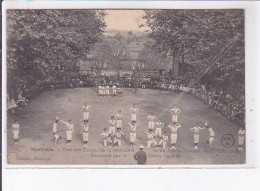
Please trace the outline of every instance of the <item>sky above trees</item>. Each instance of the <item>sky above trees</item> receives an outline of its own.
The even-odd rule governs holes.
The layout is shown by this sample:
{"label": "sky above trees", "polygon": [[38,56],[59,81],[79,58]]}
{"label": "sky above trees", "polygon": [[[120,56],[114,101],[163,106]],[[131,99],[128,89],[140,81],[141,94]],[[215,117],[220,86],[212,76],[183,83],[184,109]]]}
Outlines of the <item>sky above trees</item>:
{"label": "sky above trees", "polygon": [[143,31],[147,29],[145,27],[141,28],[137,27],[145,23],[145,20],[141,17],[145,14],[143,10],[106,10],[107,15],[105,17],[105,21],[107,25],[106,29],[127,30],[131,31],[132,30],[136,30]]}

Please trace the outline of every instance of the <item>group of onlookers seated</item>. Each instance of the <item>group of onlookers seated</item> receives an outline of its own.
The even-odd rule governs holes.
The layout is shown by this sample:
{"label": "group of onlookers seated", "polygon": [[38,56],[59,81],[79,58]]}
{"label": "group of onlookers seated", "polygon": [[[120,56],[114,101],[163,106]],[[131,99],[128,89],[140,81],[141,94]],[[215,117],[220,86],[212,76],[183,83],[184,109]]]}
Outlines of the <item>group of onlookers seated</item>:
{"label": "group of onlookers seated", "polygon": [[229,119],[240,124],[244,125],[245,121],[245,98],[243,94],[236,93],[226,90],[226,91],[222,89],[218,90],[206,90],[204,85],[194,88],[193,87],[194,91],[192,93],[192,94],[200,98],[202,101],[223,114]]}
{"label": "group of onlookers seated", "polygon": [[[117,88],[122,87],[136,88],[151,89],[156,89],[168,91],[174,93],[178,93],[182,92],[194,95],[200,99],[211,107],[222,113],[231,120],[239,123],[244,125],[245,111],[245,98],[243,93],[233,93],[235,92],[217,88],[214,88],[214,83],[211,88],[207,88],[203,85],[196,83],[196,85],[192,85],[192,76],[187,76],[183,75],[178,78],[173,80],[168,77],[157,76],[153,76],[143,76],[138,79],[132,79],[130,75],[127,81],[122,78],[118,80],[107,75],[99,84],[103,84],[107,86],[115,84]],[[32,85],[23,80],[21,80],[17,83],[15,88],[10,88],[7,97],[8,100],[7,105],[7,109],[14,112],[19,108],[27,103],[30,99],[44,90],[51,90],[59,88],[91,87],[95,86],[95,79],[91,77],[86,77],[83,79],[76,78],[70,79],[63,78],[65,79],[47,80],[38,80]]]}
{"label": "group of onlookers seated", "polygon": [[9,86],[7,89],[7,109],[13,113],[23,106],[26,105],[29,100],[36,96],[40,93],[45,90],[51,90],[59,88],[71,88],[80,86],[80,80],[78,79],[73,79],[67,80],[69,79],[43,80],[38,80],[34,81],[34,80],[16,79],[16,83],[13,83],[11,87]]}

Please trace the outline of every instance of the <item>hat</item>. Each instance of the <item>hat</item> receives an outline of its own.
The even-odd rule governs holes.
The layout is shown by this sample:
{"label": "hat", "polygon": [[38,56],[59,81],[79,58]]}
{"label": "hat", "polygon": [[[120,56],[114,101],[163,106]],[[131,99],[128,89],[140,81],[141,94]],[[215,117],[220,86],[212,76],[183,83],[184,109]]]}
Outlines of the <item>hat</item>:
{"label": "hat", "polygon": [[144,146],[142,145],[139,146],[140,149],[144,149]]}

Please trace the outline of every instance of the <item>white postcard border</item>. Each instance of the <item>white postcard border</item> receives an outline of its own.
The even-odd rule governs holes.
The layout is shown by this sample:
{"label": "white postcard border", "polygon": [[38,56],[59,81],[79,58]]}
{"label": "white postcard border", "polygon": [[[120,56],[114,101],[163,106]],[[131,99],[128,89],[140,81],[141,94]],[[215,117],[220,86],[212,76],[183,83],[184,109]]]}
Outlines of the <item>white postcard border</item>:
{"label": "white postcard border", "polygon": [[[182,168],[187,169],[194,168],[192,169],[205,168],[252,168],[256,167],[257,155],[259,146],[255,143],[259,142],[256,137],[259,128],[256,124],[257,118],[255,99],[256,99],[256,85],[257,79],[255,67],[257,67],[256,59],[257,47],[257,31],[256,24],[257,7],[255,2],[237,2],[233,1],[225,2],[209,2],[201,1],[203,2],[185,1],[179,2],[173,1],[126,1],[122,2],[114,1],[99,1],[95,2],[91,1],[87,2],[77,1],[78,2],[58,1],[47,1],[47,3],[42,1],[35,2],[29,1],[8,1],[3,3],[3,15],[2,19],[3,27],[3,33],[2,37],[3,49],[2,58],[3,62],[2,67],[2,133],[2,149],[3,157],[2,164],[3,168],[40,168],[38,169],[47,168],[61,168],[65,169],[74,168],[72,169],[79,168],[126,168],[130,169],[135,168],[139,168],[143,169],[148,168]],[[7,118],[6,107],[6,27],[6,9],[61,9],[66,9],[134,9],[226,9],[230,8],[235,9],[245,9],[245,29],[246,71],[246,131],[246,164],[240,165],[142,165],[144,166],[136,165],[11,165],[7,164],[7,137],[6,116]]]}

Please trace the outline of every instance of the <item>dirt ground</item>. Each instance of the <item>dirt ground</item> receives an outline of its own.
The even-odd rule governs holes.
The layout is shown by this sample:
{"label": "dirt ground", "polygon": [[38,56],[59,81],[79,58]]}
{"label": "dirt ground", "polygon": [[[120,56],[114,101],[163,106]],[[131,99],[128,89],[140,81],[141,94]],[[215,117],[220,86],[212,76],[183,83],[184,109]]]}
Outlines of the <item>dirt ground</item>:
{"label": "dirt ground", "polygon": [[[172,119],[169,110],[176,102],[182,112],[178,120],[182,126],[178,131],[177,150],[171,150],[168,144],[165,149],[145,148],[144,150],[147,154],[148,158],[146,164],[151,165],[201,164],[241,164],[245,163],[245,150],[238,152],[238,126],[230,122],[221,114],[215,111],[196,98],[190,95],[175,94],[171,95],[165,91],[143,89],[139,89],[135,95],[130,89],[123,89],[123,95],[116,97],[98,97],[94,88],[77,88],[75,89],[61,89],[44,92],[34,99],[29,102],[22,110],[15,114],[8,114],[7,141],[7,160],[8,164],[15,164],[32,165],[36,164],[47,165],[127,165],[135,165],[136,161],[132,157],[137,150],[139,145],[146,145],[147,141],[147,137],[145,133],[148,127],[148,121],[144,118],[152,112],[161,119],[166,125],[162,130],[167,132],[170,139],[170,129],[166,127]],[[100,135],[105,127],[108,127],[108,121],[111,115],[115,115],[120,108],[125,116],[122,130],[125,135],[122,142],[122,147],[114,150],[103,146],[101,142]],[[71,119],[75,127],[71,146],[67,146],[63,139],[60,145],[55,145],[52,141],[52,126],[56,117],[57,116],[64,120]],[[195,151],[193,143],[193,133],[189,130],[197,123],[204,127],[205,120],[209,122],[215,132],[215,139],[213,143],[213,148],[211,151],[205,141],[209,138],[209,133],[207,129],[200,131],[200,137],[199,150]],[[137,116],[137,121],[140,125],[137,130],[136,146],[135,149],[130,149],[129,138],[130,126],[126,123],[130,123],[130,113],[129,109],[134,102],[140,110]],[[89,140],[88,147],[84,148],[82,144],[82,129],[83,115],[81,110],[81,106],[86,103],[91,106],[90,113],[90,122],[92,126],[89,130]],[[20,141],[17,146],[13,144],[11,126],[15,118],[20,124]],[[231,134],[235,141],[234,145],[228,148],[223,146],[221,139],[224,134]],[[65,125],[59,122],[58,129],[60,135],[65,139]]]}

